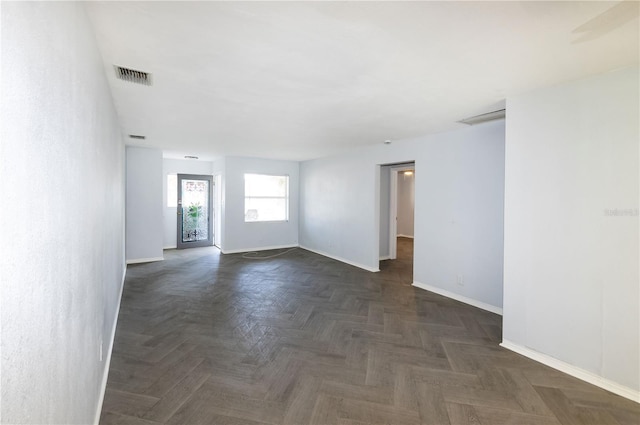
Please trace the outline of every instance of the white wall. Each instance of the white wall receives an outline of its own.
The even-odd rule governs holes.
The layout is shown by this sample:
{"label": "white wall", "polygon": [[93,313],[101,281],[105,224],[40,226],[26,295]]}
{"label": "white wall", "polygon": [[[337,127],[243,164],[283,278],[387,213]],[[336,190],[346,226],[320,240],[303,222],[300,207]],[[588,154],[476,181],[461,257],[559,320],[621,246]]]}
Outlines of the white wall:
{"label": "white wall", "polygon": [[300,225],[299,240],[302,247],[351,263],[370,270],[377,270],[379,259],[379,216],[376,212],[380,204],[380,196],[377,192],[375,159],[371,158],[370,155],[349,155],[302,162],[300,166]]}
{"label": "white wall", "polygon": [[414,235],[414,174],[407,175],[402,172],[398,173],[398,186],[397,193],[398,197],[397,202],[397,232],[398,236],[402,236],[413,237]]}
{"label": "white wall", "polygon": [[[167,176],[170,174],[188,174],[209,175],[213,175],[213,163],[209,161],[170,159],[165,158],[163,161],[163,244],[164,249],[171,248],[176,248],[177,244],[177,207],[167,207]],[[214,214],[216,213],[215,196],[215,187],[214,190]],[[214,231],[214,239],[216,236]]]}
{"label": "white wall", "polygon": [[[2,196],[0,220],[4,225],[0,245],[1,351],[1,423],[78,424],[93,423],[99,408],[102,388],[106,381],[107,353],[113,334],[124,270],[124,153],[122,137],[94,37],[82,4],[71,2],[2,2],[2,81],[0,151],[0,192]],[[104,345],[102,362],[99,357],[101,339]]]}
{"label": "white wall", "polygon": [[[380,187],[379,164],[415,161],[415,215],[414,278],[415,282],[470,299],[497,310],[502,306],[504,124],[500,121],[461,129],[456,131],[360,149],[348,155],[301,162],[300,242],[303,246],[370,270],[377,270],[380,252]],[[464,275],[464,286],[456,285],[457,275]]]}
{"label": "white wall", "polygon": [[126,146],[126,259],[128,263],[163,260],[163,196],[162,151],[156,149]]}
{"label": "white wall", "polygon": [[[504,340],[585,370],[637,392],[640,388],[640,347],[638,214],[639,198],[639,74],[636,68],[613,72],[528,93],[508,100],[507,146],[506,153]],[[621,216],[607,215],[608,210],[628,210]]]}
{"label": "white wall", "polygon": [[[223,252],[227,253],[269,248],[273,247],[298,246],[298,222],[299,162],[273,160],[239,157],[226,157],[224,166],[223,193],[223,236],[221,248]],[[275,175],[289,175],[289,220],[284,222],[254,222],[244,223],[244,173],[270,174]]]}

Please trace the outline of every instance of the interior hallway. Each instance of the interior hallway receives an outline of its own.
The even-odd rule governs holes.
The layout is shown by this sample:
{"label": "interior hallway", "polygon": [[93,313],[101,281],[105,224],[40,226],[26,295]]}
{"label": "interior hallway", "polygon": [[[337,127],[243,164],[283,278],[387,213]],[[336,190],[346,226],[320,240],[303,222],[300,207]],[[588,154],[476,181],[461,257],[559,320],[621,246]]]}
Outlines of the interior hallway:
{"label": "interior hallway", "polygon": [[386,260],[380,261],[380,270],[388,276],[393,276],[393,278],[405,285],[411,285],[413,282],[413,271],[414,241],[412,238],[404,237],[397,237],[396,259],[392,260]]}
{"label": "interior hallway", "polygon": [[244,260],[241,254],[221,255],[215,247],[165,252],[165,261],[129,266],[127,273],[101,424],[355,424],[389,423],[398,424],[637,424],[640,417],[639,405],[499,347],[502,317],[411,286],[406,261],[412,240],[399,241],[399,260],[383,262],[381,273],[371,273],[298,248],[271,260]]}

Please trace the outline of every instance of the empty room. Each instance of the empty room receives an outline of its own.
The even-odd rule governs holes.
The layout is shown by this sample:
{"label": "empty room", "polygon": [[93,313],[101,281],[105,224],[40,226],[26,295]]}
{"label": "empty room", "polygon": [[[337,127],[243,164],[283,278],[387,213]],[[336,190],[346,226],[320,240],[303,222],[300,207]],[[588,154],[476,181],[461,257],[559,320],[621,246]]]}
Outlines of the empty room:
{"label": "empty room", "polygon": [[0,222],[5,226],[0,247],[0,424],[194,425],[199,424],[428,424],[638,425],[640,411],[640,1],[283,1],[153,1],[1,2]]}

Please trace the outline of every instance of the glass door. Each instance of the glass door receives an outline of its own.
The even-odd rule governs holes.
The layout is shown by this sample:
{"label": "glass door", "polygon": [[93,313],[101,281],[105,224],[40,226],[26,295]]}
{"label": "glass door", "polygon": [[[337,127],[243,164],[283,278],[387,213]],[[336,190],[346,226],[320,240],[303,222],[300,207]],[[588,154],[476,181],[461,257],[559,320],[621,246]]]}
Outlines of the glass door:
{"label": "glass door", "polygon": [[213,245],[213,233],[212,229],[213,217],[212,198],[213,200],[213,185],[212,176],[202,175],[178,174],[177,234],[177,249],[196,247],[209,246]]}

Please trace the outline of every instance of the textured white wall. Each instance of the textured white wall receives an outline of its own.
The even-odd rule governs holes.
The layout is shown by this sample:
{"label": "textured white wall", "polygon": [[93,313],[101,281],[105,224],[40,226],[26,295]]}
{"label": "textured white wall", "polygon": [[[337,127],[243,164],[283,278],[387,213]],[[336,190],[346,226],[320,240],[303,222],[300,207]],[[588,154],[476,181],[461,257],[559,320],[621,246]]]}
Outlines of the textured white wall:
{"label": "textured white wall", "polygon": [[[505,207],[505,272],[504,339],[588,371],[636,391],[640,390],[639,236],[639,76],[637,68],[630,68],[521,95],[508,100]],[[609,211],[624,211],[624,215],[607,215]]]}
{"label": "textured white wall", "polygon": [[[282,161],[240,157],[226,157],[224,166],[223,235],[221,249],[226,252],[244,251],[269,247],[298,245],[298,221],[299,163],[292,161]],[[280,175],[289,175],[289,220],[285,222],[244,222],[244,173],[250,173]]]}
{"label": "textured white wall", "polygon": [[[381,191],[378,176],[378,164],[398,163],[415,161],[415,206],[414,281],[436,287],[498,308],[502,306],[504,159],[504,122],[500,121],[461,129],[456,131],[359,149],[351,154],[300,163],[301,186],[300,197],[300,245],[324,253],[370,270],[378,269],[380,250],[380,225]],[[464,286],[457,285],[457,275],[464,275]]]}
{"label": "textured white wall", "polygon": [[[163,248],[175,248],[177,244],[177,207],[167,207],[167,176],[170,174],[187,174],[212,175],[213,171],[213,163],[209,161],[170,159],[163,159],[163,208]],[[216,209],[215,200],[214,198],[214,209]],[[214,239],[216,236],[214,231]]]}
{"label": "textured white wall", "polygon": [[[0,220],[5,225],[0,245],[1,351],[1,423],[60,424],[93,424],[98,407],[106,364],[106,355],[115,321],[124,269],[124,152],[122,138],[99,54],[82,4],[71,2],[3,2],[1,23],[2,49],[2,122],[0,152],[0,192],[2,196]],[[99,361],[100,339],[104,341],[105,356]]]}
{"label": "textured white wall", "polygon": [[300,163],[300,225],[299,240],[301,246],[359,266],[371,270],[377,270],[379,263],[379,241],[380,223],[375,211],[380,204],[380,194],[376,192],[376,173],[375,160],[364,154],[334,157]]}
{"label": "textured white wall", "polygon": [[402,171],[398,175],[398,184],[397,223],[397,234],[403,236],[414,236],[414,175],[405,175]]}
{"label": "textured white wall", "polygon": [[126,146],[126,260],[130,263],[159,260],[163,259],[163,174],[162,170],[163,164],[162,151],[155,149]]}

